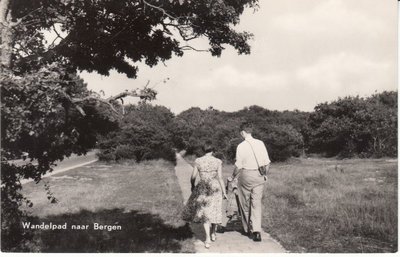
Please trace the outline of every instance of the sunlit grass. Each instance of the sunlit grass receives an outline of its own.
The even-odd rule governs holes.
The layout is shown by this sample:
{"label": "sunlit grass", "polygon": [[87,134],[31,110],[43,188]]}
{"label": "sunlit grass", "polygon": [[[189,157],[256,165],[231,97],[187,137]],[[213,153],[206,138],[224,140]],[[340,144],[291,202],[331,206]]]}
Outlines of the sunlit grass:
{"label": "sunlit grass", "polygon": [[147,161],[139,164],[112,164],[97,163],[58,174],[43,180],[49,182],[51,191],[58,200],[58,204],[50,204],[46,199],[46,194],[42,186],[43,182],[39,184],[29,183],[24,186],[24,193],[35,205],[29,209],[31,214],[38,217],[38,222],[65,222],[77,224],[93,224],[94,222],[110,224],[120,224],[124,230],[111,232],[90,230],[84,231],[37,231],[36,239],[39,243],[39,250],[46,252],[185,252],[194,252],[193,241],[190,230],[179,217],[183,207],[183,199],[175,174],[173,164],[165,161]]}
{"label": "sunlit grass", "polygon": [[[325,159],[292,159],[285,163],[274,163],[265,190],[263,201],[263,228],[282,244],[288,250],[298,252],[397,252],[397,161],[382,159],[353,159],[347,160]],[[226,164],[223,168],[225,178],[233,172],[233,165]]]}

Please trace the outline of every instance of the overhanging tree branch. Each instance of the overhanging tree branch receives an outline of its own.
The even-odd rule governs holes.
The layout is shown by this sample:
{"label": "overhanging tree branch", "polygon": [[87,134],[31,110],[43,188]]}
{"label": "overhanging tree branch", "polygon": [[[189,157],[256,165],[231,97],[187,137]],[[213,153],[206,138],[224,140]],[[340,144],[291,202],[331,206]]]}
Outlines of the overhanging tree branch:
{"label": "overhanging tree branch", "polygon": [[147,2],[148,1],[142,0],[143,4],[147,6],[158,10],[164,14],[164,16],[168,16],[167,17],[173,20],[178,20],[180,19],[184,17],[176,17],[166,11],[166,10],[159,6],[156,6]]}
{"label": "overhanging tree branch", "polygon": [[138,97],[143,100],[154,100],[156,96],[157,92],[153,89],[147,87],[149,83],[149,80],[143,89],[127,90],[116,95],[117,96],[112,96],[105,99],[101,98],[99,94],[93,93],[85,97],[79,98],[69,96],[64,90],[60,89],[60,93],[70,102],[75,106],[82,115],[86,115],[85,113],[79,104],[84,102],[93,100],[107,105],[110,107],[113,112],[119,115],[120,114],[115,108],[113,104],[117,101],[128,96],[134,97]]}
{"label": "overhanging tree branch", "polygon": [[207,52],[210,50],[201,49],[197,49],[191,46],[187,45],[180,47],[181,50],[191,50],[199,52]]}

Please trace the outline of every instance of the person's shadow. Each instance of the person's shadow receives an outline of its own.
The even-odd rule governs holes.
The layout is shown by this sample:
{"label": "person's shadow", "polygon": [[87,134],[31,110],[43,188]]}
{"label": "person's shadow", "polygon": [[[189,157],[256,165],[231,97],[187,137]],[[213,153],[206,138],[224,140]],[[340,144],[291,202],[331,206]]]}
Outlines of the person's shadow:
{"label": "person's shadow", "polygon": [[[235,212],[234,216],[231,218],[226,218],[228,220],[226,220],[224,225],[219,225],[218,224],[216,233],[234,232],[243,233],[243,228],[242,226],[240,214],[237,213],[239,212]],[[199,223],[191,223],[190,226],[191,230],[193,231],[194,237],[197,240],[203,241],[203,243],[206,239],[206,236],[204,230],[203,224]]]}
{"label": "person's shadow", "polygon": [[[189,225],[175,226],[165,224],[161,218],[157,215],[135,211],[126,212],[122,209],[113,209],[94,212],[83,210],[78,213],[53,216],[49,216],[42,219],[37,219],[37,224],[52,222],[54,224],[68,224],[68,229],[64,230],[41,230],[35,235],[39,240],[40,248],[40,252],[83,252],[81,253],[89,252],[93,253],[100,252],[104,253],[109,252],[123,253],[130,252],[153,252],[157,253],[168,252],[189,252],[188,247],[182,248],[182,242],[188,239],[192,238],[193,234],[190,229]],[[110,225],[121,226],[121,230],[110,231],[106,230],[94,230],[93,222],[104,225]],[[71,224],[89,225],[87,230],[71,230]]]}

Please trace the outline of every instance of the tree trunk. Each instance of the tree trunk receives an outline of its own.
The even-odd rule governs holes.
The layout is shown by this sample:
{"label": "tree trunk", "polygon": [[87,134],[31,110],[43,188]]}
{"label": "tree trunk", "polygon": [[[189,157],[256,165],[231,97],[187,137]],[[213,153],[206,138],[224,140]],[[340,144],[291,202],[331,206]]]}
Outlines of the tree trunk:
{"label": "tree trunk", "polygon": [[377,137],[373,137],[374,143],[373,141],[373,145],[374,153],[378,152],[377,151],[377,148],[376,150],[377,146]]}
{"label": "tree trunk", "polygon": [[0,0],[0,15],[1,37],[1,53],[0,57],[1,71],[5,68],[10,68],[11,64],[12,44],[13,40],[12,39],[13,34],[12,33],[12,26],[10,22],[8,21],[11,21],[11,15],[8,9],[9,4],[9,0]]}

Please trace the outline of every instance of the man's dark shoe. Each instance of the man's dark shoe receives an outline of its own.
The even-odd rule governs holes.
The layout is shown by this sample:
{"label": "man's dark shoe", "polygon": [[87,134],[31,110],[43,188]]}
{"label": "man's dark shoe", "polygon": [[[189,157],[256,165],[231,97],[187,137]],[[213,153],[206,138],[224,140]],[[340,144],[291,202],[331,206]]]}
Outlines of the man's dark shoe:
{"label": "man's dark shoe", "polygon": [[247,232],[243,230],[241,230],[240,233],[244,236],[246,236],[250,238],[251,240],[252,236],[252,233],[251,232]]}
{"label": "man's dark shoe", "polygon": [[260,232],[254,232],[253,235],[253,241],[258,242],[262,241]]}

